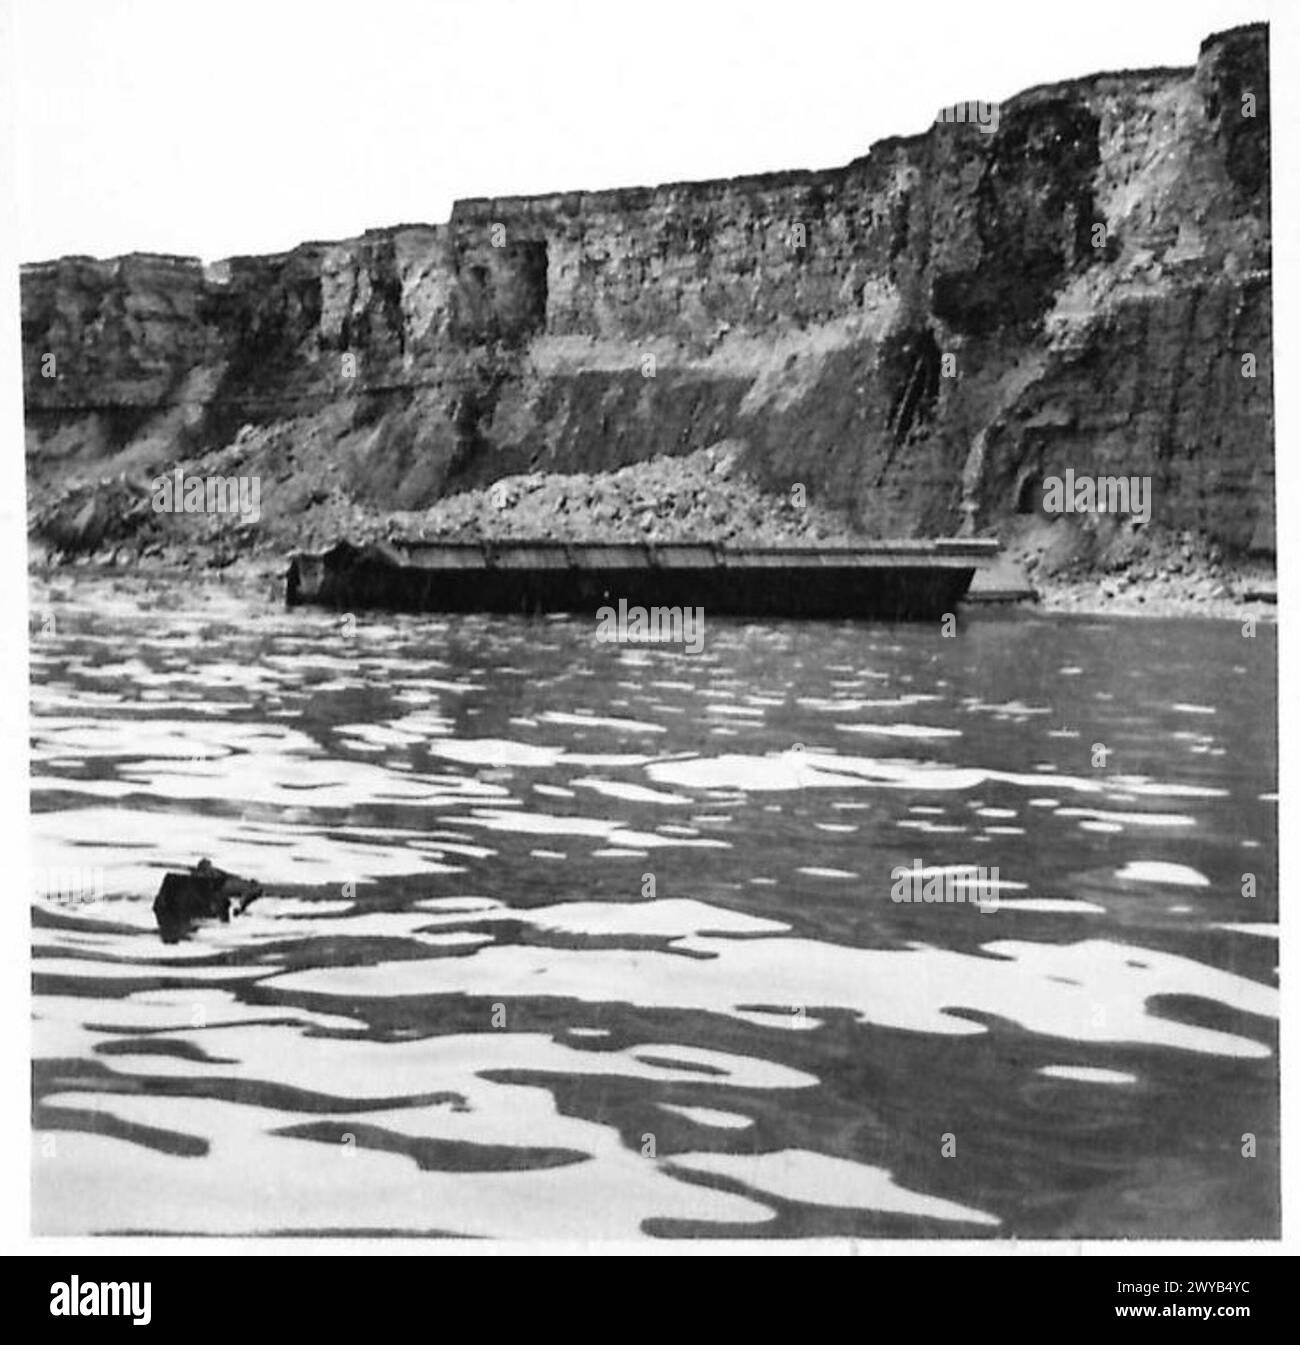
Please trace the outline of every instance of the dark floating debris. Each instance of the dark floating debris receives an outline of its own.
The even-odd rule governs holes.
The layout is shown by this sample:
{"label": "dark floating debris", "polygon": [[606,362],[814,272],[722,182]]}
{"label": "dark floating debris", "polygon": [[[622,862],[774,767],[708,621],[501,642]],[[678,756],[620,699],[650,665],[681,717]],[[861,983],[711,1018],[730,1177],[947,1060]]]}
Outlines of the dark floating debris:
{"label": "dark floating debris", "polygon": [[188,936],[201,920],[229,921],[233,905],[235,914],[242,914],[252,902],[264,894],[260,884],[216,868],[205,857],[187,873],[170,872],[164,876],[153,907],[163,941],[169,943],[177,942]]}

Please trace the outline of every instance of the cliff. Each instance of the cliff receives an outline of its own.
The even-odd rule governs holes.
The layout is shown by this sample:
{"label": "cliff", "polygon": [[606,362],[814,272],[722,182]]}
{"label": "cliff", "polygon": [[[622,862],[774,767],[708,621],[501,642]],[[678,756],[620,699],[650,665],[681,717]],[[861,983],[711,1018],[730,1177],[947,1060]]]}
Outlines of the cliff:
{"label": "cliff", "polygon": [[[182,461],[260,476],[262,521],[244,530],[256,540],[320,531],[327,510],[422,510],[445,495],[523,472],[599,472],[728,441],[748,474],[774,493],[802,483],[810,499],[842,511],[846,526],[877,536],[1002,529],[1042,507],[1044,477],[1074,473],[1152,477],[1154,524],[1195,533],[1230,553],[1269,552],[1274,541],[1268,51],[1265,25],[1208,38],[1194,67],[1102,75],[1029,91],[999,106],[996,129],[940,119],[919,135],[883,141],[845,168],[631,190],[458,202],[446,224],[402,226],[208,266],[184,257],[67,258],[22,269],[28,467],[35,531],[60,540],[72,499],[100,542],[151,525],[140,483]],[[110,508],[83,501],[106,480],[127,494]]]}

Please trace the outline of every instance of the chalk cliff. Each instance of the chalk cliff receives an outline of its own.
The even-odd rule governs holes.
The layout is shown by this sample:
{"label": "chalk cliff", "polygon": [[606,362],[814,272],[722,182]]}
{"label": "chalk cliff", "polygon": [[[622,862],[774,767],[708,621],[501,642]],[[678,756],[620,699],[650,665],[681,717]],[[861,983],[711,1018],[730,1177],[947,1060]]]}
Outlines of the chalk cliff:
{"label": "chalk cliff", "polygon": [[[1056,473],[1151,476],[1155,523],[1192,531],[1234,553],[1274,546],[1268,46],[1263,24],[1207,38],[1195,67],[1101,75],[1028,91],[999,106],[996,129],[939,120],[918,135],[884,141],[842,169],[615,191],[458,202],[446,224],[387,227],[355,239],[205,265],[191,258],[136,255],[105,261],[74,257],[24,267],[21,279],[29,477],[34,514],[107,478],[137,483],[182,461],[209,461],[262,479],[262,538],[339,499],[366,509],[420,509],[450,493],[520,472],[596,472],[728,441],[752,476],[775,492],[802,482],[810,498],[843,511],[847,525],[876,536],[996,529],[1042,506],[1042,479]],[[110,538],[124,512],[100,520]]]}

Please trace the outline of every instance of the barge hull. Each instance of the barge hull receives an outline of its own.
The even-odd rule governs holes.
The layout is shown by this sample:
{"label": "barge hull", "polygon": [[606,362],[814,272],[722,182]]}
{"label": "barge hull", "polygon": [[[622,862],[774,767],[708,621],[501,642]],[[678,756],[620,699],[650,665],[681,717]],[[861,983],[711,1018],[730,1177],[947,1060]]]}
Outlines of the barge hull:
{"label": "barge hull", "polygon": [[956,610],[983,558],[991,555],[997,544],[958,543],[826,550],[736,550],[708,547],[567,546],[522,544],[489,546],[355,547],[343,542],[324,554],[294,556],[287,581],[287,603],[320,605],[339,610],[383,610],[412,612],[573,613],[594,615],[604,606],[702,608],[707,615],[811,618],[936,619]]}

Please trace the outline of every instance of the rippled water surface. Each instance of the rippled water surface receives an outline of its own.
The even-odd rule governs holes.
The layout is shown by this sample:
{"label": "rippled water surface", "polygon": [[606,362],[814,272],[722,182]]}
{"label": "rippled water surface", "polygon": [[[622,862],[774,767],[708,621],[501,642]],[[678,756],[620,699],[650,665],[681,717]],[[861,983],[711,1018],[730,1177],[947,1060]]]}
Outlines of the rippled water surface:
{"label": "rippled water surface", "polygon": [[[97,579],[34,583],[32,808],[35,837],[34,1220],[38,1232],[409,1233],[525,1238],[676,1236],[1276,1236],[1277,1228],[1275,630],[1245,639],[1236,623],[977,615],[952,639],[932,627],[708,621],[704,651],[597,644],[592,621],[357,617],[282,610],[262,592]],[[150,911],[161,874],[204,856],[268,889],[243,917],[164,945]],[[924,868],[997,867],[996,909],[893,901],[891,869],[916,861]],[[45,871],[103,875],[77,900]]]}

